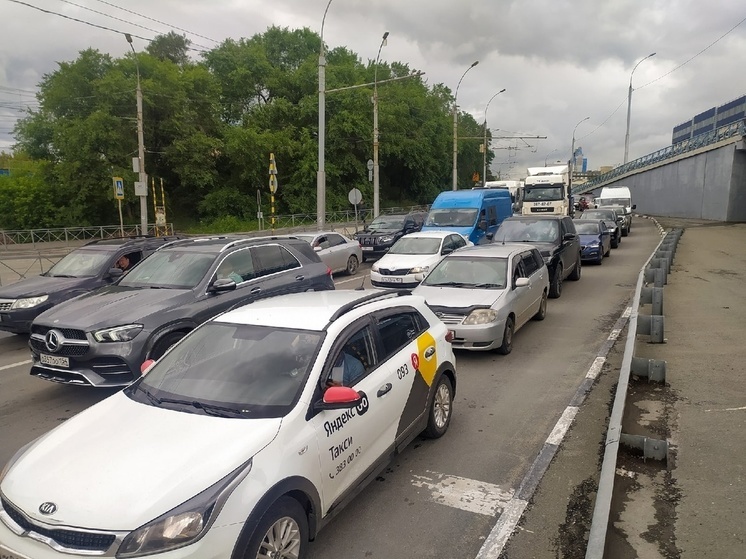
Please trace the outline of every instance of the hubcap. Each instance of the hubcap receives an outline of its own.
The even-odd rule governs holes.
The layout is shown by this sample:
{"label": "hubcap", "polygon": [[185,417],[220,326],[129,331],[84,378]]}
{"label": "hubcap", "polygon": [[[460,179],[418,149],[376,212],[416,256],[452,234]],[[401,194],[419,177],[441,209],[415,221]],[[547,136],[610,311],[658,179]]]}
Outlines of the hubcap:
{"label": "hubcap", "polygon": [[301,546],[301,540],[300,529],[295,520],[289,517],[284,517],[277,520],[268,530],[261,544],[257,555],[257,559],[298,559]]}
{"label": "hubcap", "polygon": [[436,426],[440,429],[444,427],[447,422],[451,409],[450,392],[446,384],[441,384],[436,393],[434,401],[434,419]]}
{"label": "hubcap", "polygon": [[348,261],[348,271],[349,273],[353,273],[356,271],[357,267],[357,262],[356,258],[352,257],[350,257]]}

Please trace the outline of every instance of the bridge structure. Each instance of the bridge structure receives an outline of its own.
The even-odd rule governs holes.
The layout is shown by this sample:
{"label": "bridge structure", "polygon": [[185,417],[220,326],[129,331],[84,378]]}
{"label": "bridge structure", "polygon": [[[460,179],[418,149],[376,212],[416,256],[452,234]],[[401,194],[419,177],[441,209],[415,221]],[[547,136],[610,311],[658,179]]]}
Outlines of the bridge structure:
{"label": "bridge structure", "polygon": [[662,216],[703,219],[730,222],[746,222],[746,120],[742,120],[683,141],[629,162],[572,188],[573,196],[591,193],[598,194],[603,186],[626,186],[630,188],[637,213]]}

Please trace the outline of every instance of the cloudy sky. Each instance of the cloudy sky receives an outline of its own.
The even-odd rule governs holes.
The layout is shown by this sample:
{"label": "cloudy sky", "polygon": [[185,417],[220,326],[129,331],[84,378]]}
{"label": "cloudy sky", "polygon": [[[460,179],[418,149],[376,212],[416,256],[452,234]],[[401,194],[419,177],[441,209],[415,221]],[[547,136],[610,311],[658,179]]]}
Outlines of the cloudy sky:
{"label": "cloudy sky", "polygon": [[[424,73],[429,84],[443,83],[453,89],[471,62],[480,61],[464,78],[458,93],[459,106],[483,123],[487,103],[502,87],[507,90],[492,100],[486,118],[494,136],[514,138],[495,140],[496,157],[493,169],[512,179],[522,177],[526,167],[569,158],[574,127],[577,147],[582,147],[590,170],[623,162],[629,77],[636,63],[652,52],[657,54],[639,65],[633,77],[630,160],[670,145],[672,128],[702,111],[746,94],[746,4],[741,0],[461,0],[332,0],[325,22],[324,39],[328,47],[347,46],[365,61],[375,58],[384,30],[390,33],[381,60],[405,62]],[[185,34],[197,45],[212,47],[226,38],[249,37],[273,24],[289,28],[307,27],[319,32],[327,0],[0,0],[4,24],[0,50],[0,149],[13,145],[12,128],[23,107],[36,106],[33,94],[44,74],[55,70],[57,62],[74,60],[80,50],[91,47],[121,58],[130,48],[119,31],[148,38],[172,30]],[[115,31],[98,29],[36,8],[107,27]],[[137,50],[145,47],[145,40],[134,39]]]}

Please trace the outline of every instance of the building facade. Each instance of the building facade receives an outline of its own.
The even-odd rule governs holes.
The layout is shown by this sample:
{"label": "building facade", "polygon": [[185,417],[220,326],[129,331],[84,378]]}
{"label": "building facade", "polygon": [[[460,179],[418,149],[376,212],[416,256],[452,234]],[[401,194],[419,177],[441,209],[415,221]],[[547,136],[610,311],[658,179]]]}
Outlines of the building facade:
{"label": "building facade", "polygon": [[746,119],[746,94],[718,107],[713,107],[695,116],[690,120],[675,126],[672,133],[672,144],[674,144],[690,139],[700,134],[706,133],[737,121]]}

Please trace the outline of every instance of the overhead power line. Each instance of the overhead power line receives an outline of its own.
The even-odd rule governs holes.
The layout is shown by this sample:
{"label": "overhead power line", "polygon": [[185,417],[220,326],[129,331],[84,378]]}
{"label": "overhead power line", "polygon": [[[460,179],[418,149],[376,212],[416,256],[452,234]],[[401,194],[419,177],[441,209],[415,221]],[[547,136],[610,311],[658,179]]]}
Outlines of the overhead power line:
{"label": "overhead power line", "polygon": [[122,7],[114,4],[105,0],[96,0],[102,3],[115,8],[126,12],[149,20],[174,29],[217,43],[221,42],[211,38],[173,25],[164,22],[137,12]]}

